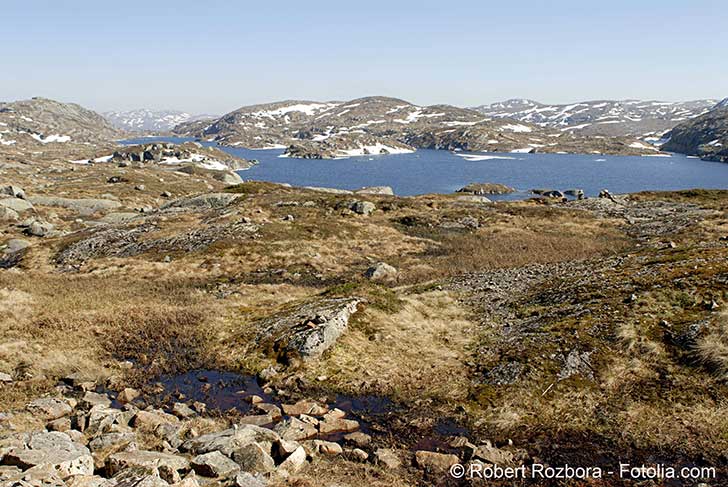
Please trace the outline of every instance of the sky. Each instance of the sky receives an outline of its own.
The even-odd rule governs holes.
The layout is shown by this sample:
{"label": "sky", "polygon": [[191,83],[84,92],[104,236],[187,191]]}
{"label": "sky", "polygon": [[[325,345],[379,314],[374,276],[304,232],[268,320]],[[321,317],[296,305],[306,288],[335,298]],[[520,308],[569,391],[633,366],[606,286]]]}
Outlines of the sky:
{"label": "sky", "polygon": [[245,105],[289,99],[344,100],[371,95],[395,96],[419,104],[444,103],[470,107],[511,98],[528,98],[554,104],[594,99],[657,99],[670,101],[728,97],[728,9],[724,0],[616,0],[420,1],[397,0],[325,1],[171,1],[1,0],[0,5],[0,100],[8,101],[39,96],[77,103],[99,111],[141,108],[186,110],[195,113],[221,114]]}

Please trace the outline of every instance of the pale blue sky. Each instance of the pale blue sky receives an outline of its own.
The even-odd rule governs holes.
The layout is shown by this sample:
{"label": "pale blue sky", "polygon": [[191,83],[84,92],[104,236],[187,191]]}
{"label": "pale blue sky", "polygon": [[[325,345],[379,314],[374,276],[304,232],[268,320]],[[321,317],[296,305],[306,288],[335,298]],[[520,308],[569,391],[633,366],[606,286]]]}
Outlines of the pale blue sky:
{"label": "pale blue sky", "polygon": [[341,100],[375,94],[394,96],[422,104],[445,103],[468,106],[520,96],[555,103],[604,98],[646,98],[674,100],[728,97],[728,6],[724,0],[496,1],[279,1],[87,1],[3,0],[0,4],[0,101],[41,96],[80,103],[93,109],[175,108],[197,112],[223,113],[243,105],[285,99]]}

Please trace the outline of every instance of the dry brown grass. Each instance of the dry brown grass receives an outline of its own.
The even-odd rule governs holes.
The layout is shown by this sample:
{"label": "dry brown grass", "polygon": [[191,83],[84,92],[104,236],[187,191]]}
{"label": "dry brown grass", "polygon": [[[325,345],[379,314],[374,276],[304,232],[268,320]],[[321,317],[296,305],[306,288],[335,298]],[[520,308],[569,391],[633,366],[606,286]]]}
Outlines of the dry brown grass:
{"label": "dry brown grass", "polygon": [[724,380],[728,379],[728,314],[723,313],[712,326],[709,332],[697,340],[694,348],[694,352],[700,363],[710,370],[713,375],[720,379]]}
{"label": "dry brown grass", "polygon": [[468,390],[468,373],[465,364],[468,346],[473,336],[473,324],[467,320],[466,313],[448,292],[436,291],[402,298],[403,304],[399,311],[393,312],[369,307],[363,310],[351,325],[350,329],[324,359],[307,367],[306,374],[313,379],[322,375],[328,377],[326,384],[347,393],[360,394],[367,390],[408,402],[431,398],[446,402],[464,401]]}

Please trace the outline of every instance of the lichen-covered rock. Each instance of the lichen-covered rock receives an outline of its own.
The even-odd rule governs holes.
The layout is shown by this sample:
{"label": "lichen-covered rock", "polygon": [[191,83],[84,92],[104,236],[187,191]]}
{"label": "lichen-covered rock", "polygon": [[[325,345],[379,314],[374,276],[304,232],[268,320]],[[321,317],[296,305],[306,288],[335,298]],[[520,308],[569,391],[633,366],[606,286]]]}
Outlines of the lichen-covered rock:
{"label": "lichen-covered rock", "polygon": [[333,298],[306,304],[293,311],[264,321],[260,326],[260,331],[257,338],[258,343],[269,348],[279,356],[288,358],[297,357],[306,360],[320,357],[325,351],[329,349],[344,332],[348,326],[349,318],[356,312],[360,299],[356,298]]}
{"label": "lichen-covered rock", "polygon": [[69,436],[61,432],[41,432],[30,435],[27,442],[21,447],[14,448],[5,454],[2,460],[4,464],[17,466],[23,470],[41,466],[51,467],[63,478],[73,475],[91,475],[94,471],[94,462],[89,450],[83,445],[73,442]]}

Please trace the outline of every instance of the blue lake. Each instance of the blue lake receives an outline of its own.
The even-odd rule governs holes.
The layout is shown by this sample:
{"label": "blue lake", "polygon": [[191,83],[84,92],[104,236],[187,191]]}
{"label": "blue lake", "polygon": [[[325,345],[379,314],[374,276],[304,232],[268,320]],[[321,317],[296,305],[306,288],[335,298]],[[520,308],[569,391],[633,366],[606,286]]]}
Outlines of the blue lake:
{"label": "blue lake", "polygon": [[[677,154],[667,157],[608,156],[593,154],[578,155],[499,153],[454,153],[442,150],[420,150],[410,154],[363,156],[332,160],[308,160],[279,157],[284,150],[256,150],[219,146],[222,150],[242,158],[259,160],[259,164],[251,169],[239,172],[244,179],[286,183],[298,186],[318,186],[345,189],[356,189],[366,186],[390,185],[399,196],[432,193],[450,193],[469,183],[478,182],[502,183],[517,189],[518,193],[499,197],[513,200],[528,197],[530,189],[545,188],[564,190],[575,188],[583,189],[588,196],[595,196],[603,188],[615,194],[648,190],[670,190],[695,188],[728,189],[728,164],[703,161]],[[157,141],[182,142],[194,139],[169,137],[148,137],[126,140],[121,143],[136,144]],[[213,146],[217,144],[203,141],[204,145]]]}

